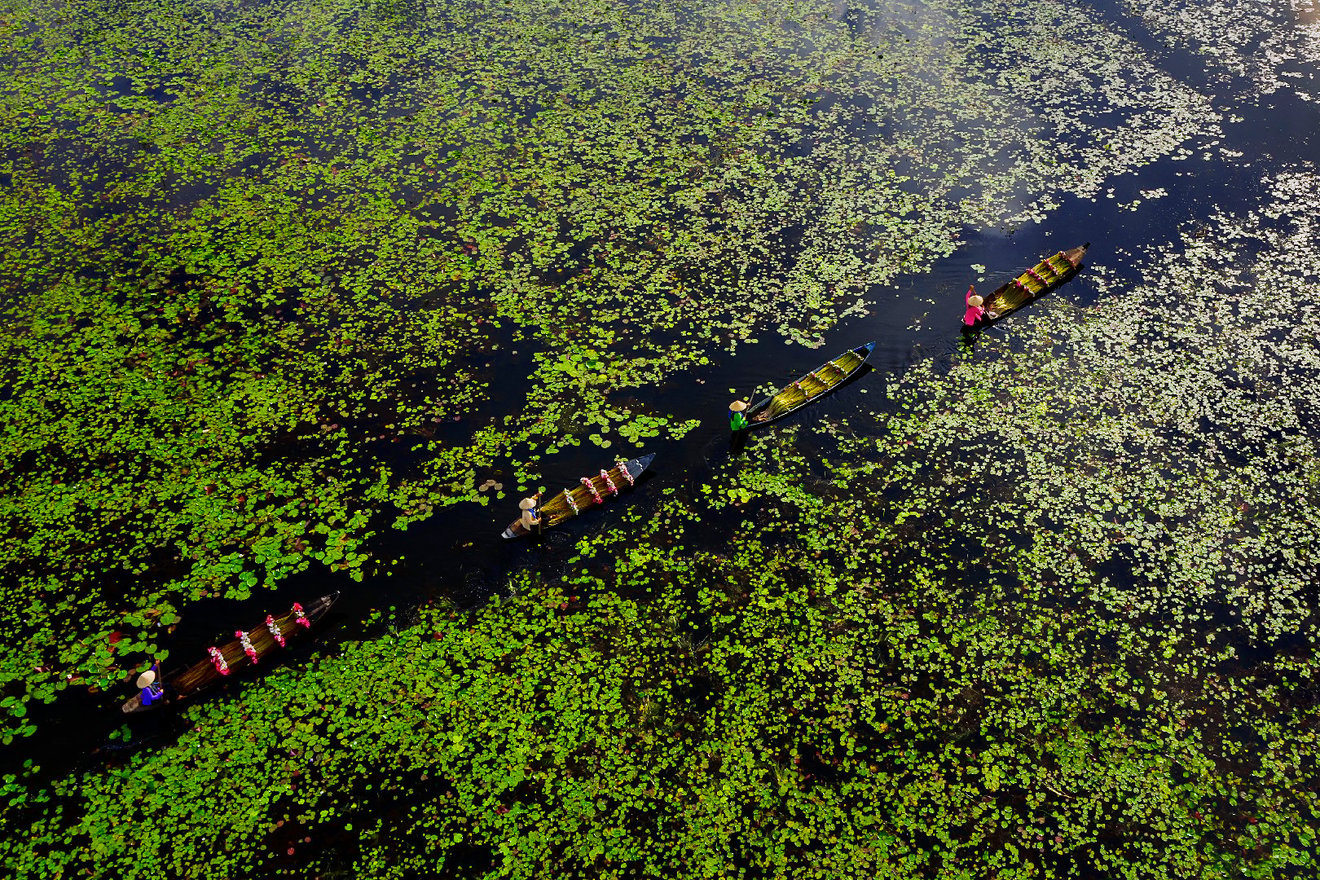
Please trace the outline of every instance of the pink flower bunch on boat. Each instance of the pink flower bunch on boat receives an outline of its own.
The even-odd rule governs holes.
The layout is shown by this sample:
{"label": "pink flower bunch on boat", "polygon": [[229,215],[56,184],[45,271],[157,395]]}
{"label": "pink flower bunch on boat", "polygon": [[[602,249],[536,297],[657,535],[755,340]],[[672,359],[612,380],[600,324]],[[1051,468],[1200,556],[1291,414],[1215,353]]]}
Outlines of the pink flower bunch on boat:
{"label": "pink flower bunch on boat", "polygon": [[617,466],[623,476],[628,482],[630,486],[635,486],[635,479],[629,471],[625,462],[619,461]]}
{"label": "pink flower bunch on boat", "polygon": [[209,655],[217,671],[222,675],[226,675],[230,674],[230,670],[219,648],[212,646],[208,650]]}
{"label": "pink flower bunch on boat", "polygon": [[258,654],[249,637],[249,633],[242,631],[236,631],[235,636],[240,641],[245,653],[254,665],[258,662]]}
{"label": "pink flower bunch on boat", "polygon": [[266,617],[265,624],[268,630],[279,646],[284,647],[286,643],[285,638],[274,618],[269,613]]}

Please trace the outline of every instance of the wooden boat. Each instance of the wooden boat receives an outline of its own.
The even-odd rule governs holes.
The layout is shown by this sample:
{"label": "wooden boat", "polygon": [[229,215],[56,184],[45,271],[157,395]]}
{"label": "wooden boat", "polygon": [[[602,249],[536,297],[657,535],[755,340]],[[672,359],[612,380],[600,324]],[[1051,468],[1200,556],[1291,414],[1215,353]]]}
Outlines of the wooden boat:
{"label": "wooden boat", "polygon": [[266,622],[249,632],[236,633],[236,639],[222,646],[210,648],[210,658],[199,662],[165,680],[165,697],[147,706],[142,705],[140,693],[123,704],[122,711],[129,714],[151,711],[164,703],[185,699],[246,667],[259,664],[278,652],[289,639],[295,638],[322,618],[341,594],[337,592],[318,598],[306,609],[296,603],[288,613],[278,618],[267,616]]}
{"label": "wooden boat", "polygon": [[839,386],[860,371],[874,348],[875,343],[871,342],[853,349],[813,370],[774,394],[756,403],[747,410],[745,415],[750,427],[770,423],[786,416]]}
{"label": "wooden boat", "polygon": [[[625,462],[620,462],[608,471],[602,470],[598,476],[581,478],[579,486],[564,490],[542,503],[539,508],[541,517],[540,532],[562,523],[632,486],[654,459],[654,453]],[[509,539],[525,536],[531,533],[518,517],[502,532],[502,537]]]}
{"label": "wooden boat", "polygon": [[984,297],[983,306],[987,311],[978,322],[970,327],[964,324],[964,329],[973,329],[993,323],[1025,304],[1052,290],[1071,278],[1078,272],[1084,256],[1091,243],[1087,242],[1081,246],[1059,252],[1042,260],[1037,264]]}

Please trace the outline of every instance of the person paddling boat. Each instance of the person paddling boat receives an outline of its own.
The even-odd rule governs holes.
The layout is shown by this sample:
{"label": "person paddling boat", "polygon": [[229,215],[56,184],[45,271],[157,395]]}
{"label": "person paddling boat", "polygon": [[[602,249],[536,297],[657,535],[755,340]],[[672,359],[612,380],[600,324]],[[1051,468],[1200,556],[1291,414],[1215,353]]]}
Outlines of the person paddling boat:
{"label": "person paddling boat", "polygon": [[141,705],[147,707],[165,699],[164,685],[157,680],[158,664],[137,677],[136,686],[140,689]]}
{"label": "person paddling boat", "polygon": [[524,499],[519,504],[521,511],[520,520],[528,532],[539,533],[539,527],[541,523],[541,515],[539,509],[539,492],[535,495]]}
{"label": "person paddling boat", "polygon": [[749,424],[743,412],[748,408],[748,404],[742,400],[736,400],[730,404],[729,411],[730,428],[733,433],[737,433],[748,428]]}
{"label": "person paddling boat", "polygon": [[964,317],[964,326],[970,328],[980,322],[986,314],[986,310],[983,306],[983,298],[975,292],[974,285],[970,285],[965,296],[966,310]]}

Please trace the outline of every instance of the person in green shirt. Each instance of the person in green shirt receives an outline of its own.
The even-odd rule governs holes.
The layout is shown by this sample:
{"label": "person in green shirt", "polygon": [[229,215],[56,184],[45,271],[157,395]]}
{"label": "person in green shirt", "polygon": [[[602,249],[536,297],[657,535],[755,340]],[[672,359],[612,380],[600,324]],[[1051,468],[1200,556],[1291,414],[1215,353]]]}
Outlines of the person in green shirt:
{"label": "person in green shirt", "polygon": [[749,422],[743,413],[748,407],[747,403],[741,400],[735,400],[730,406],[729,410],[730,428],[735,433],[749,428]]}

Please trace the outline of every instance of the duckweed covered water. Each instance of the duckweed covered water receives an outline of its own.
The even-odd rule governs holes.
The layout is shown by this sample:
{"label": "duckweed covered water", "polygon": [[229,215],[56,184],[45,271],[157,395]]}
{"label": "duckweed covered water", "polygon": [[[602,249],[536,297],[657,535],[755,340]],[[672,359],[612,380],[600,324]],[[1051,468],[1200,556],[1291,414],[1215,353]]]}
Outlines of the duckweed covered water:
{"label": "duckweed covered water", "polygon": [[[294,575],[384,580],[383,530],[425,531],[434,510],[494,502],[510,510],[562,452],[590,443],[604,462],[649,443],[700,439],[689,378],[760,343],[818,347],[840,322],[865,329],[885,286],[926,270],[965,241],[1058,220],[1155,163],[1237,163],[1247,106],[1281,98],[1313,105],[1314,11],[1304,4],[1095,9],[1067,3],[373,4],[316,1],[281,5],[145,2],[1,5],[0,272],[5,298],[0,650],[6,741],[40,732],[30,705],[70,690],[115,688],[169,648],[169,632],[205,597],[247,598]],[[1171,175],[1137,186],[1123,213],[1186,210],[1138,252],[1100,254],[1083,279],[979,338],[828,403],[691,480],[659,478],[530,567],[507,565],[508,594],[465,612],[439,602],[183,712],[184,732],[75,768],[14,767],[3,779],[4,862],[18,875],[166,876],[1275,876],[1314,868],[1317,470],[1314,383],[1320,358],[1311,310],[1320,286],[1309,257],[1320,216],[1314,165],[1303,149],[1249,157],[1247,194],[1188,208]],[[1137,25],[1183,54],[1153,51]]]}
{"label": "duckweed covered water", "polygon": [[[365,542],[382,527],[408,525],[442,505],[480,500],[478,473],[508,463],[520,488],[531,486],[541,456],[585,440],[606,448],[665,432],[679,438],[691,425],[630,402],[628,394],[765,332],[810,345],[869,289],[952,251],[964,223],[1017,223],[1214,128],[1206,101],[1160,73],[1073,8],[1024,4],[1006,31],[962,6],[898,6],[842,14],[831,4],[661,7],[527,5],[143,4],[23,5],[6,15],[5,167],[3,275],[9,294],[6,527],[13,600],[5,605],[6,665],[16,701],[51,698],[66,680],[107,686],[128,659],[160,653],[159,636],[188,601],[216,594],[239,599],[311,564],[360,574],[373,558]],[[521,370],[524,398],[492,408],[492,384],[508,369]]]}

